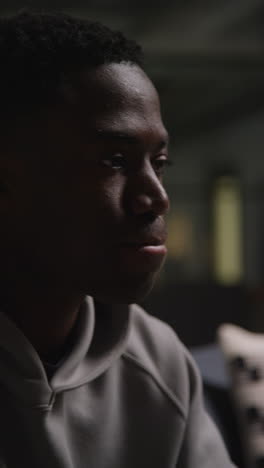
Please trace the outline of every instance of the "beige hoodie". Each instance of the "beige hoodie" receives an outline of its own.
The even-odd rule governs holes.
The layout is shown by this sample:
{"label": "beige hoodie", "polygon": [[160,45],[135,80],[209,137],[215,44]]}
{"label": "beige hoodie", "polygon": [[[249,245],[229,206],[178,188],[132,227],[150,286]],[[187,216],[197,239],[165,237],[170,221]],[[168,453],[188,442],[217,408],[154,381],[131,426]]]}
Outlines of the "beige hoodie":
{"label": "beige hoodie", "polygon": [[206,414],[202,406],[201,383],[192,359],[175,334],[167,325],[149,316],[137,306],[108,307],[104,310],[96,311],[93,300],[89,296],[79,312],[78,337],[72,350],[49,382],[39,357],[25,337],[4,314],[0,314],[0,468],[204,468],[232,468],[231,463],[216,428]]}

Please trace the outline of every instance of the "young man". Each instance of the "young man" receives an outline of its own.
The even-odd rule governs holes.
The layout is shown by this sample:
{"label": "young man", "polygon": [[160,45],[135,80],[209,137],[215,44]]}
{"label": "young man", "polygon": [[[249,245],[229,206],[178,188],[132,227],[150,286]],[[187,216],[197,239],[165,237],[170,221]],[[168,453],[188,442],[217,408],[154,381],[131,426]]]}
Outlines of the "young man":
{"label": "young man", "polygon": [[161,118],[157,92],[142,68],[140,47],[102,25],[60,16],[22,14],[2,21],[0,27],[0,104],[1,129],[0,148],[1,285],[0,344],[0,467],[59,468],[227,468],[232,466],[218,433],[203,409],[200,378],[188,353],[168,326],[149,316],[134,304],[150,290],[166,254],[164,217],[169,204],[162,182],[163,170],[168,161],[167,147],[168,137]]}

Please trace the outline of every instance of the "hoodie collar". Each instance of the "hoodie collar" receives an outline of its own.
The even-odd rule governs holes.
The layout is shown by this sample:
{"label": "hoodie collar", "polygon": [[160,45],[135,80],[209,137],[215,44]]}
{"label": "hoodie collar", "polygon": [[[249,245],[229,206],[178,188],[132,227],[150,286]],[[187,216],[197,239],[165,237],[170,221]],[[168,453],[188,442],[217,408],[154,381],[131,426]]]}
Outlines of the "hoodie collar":
{"label": "hoodie collar", "polygon": [[92,380],[109,368],[112,363],[121,355],[125,347],[129,324],[129,306],[123,305],[107,306],[96,304],[91,297],[87,296],[79,311],[75,342],[70,352],[64,359],[62,364],[49,382],[39,356],[31,344],[20,330],[4,313],[0,313],[0,386],[30,406],[48,409],[54,398],[54,394],[80,386]]}

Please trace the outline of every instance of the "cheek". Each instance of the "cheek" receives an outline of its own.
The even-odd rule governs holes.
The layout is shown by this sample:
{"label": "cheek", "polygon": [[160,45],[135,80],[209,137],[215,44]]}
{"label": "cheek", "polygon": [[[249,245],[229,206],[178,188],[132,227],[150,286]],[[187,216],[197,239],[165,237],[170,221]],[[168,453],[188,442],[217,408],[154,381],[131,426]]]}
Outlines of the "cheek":
{"label": "cheek", "polygon": [[86,170],[74,172],[66,177],[66,174],[49,175],[44,179],[35,182],[28,188],[25,199],[20,204],[20,220],[24,222],[25,229],[33,235],[44,240],[46,236],[47,242],[56,244],[61,240],[74,242],[79,241],[83,244],[83,239],[98,239],[116,231],[123,218],[123,196],[125,189],[125,178],[118,172],[111,177],[102,176],[101,169],[97,171]]}
{"label": "cheek", "polygon": [[117,214],[121,214],[123,210],[123,186],[115,183],[102,187],[98,194],[95,190],[95,196],[103,209],[104,209],[108,212],[113,212]]}
{"label": "cheek", "polygon": [[121,217],[123,214],[123,203],[125,187],[125,178],[118,172],[111,177],[99,177],[94,174],[94,177],[90,177],[80,182],[78,187],[76,187],[76,204],[83,208],[85,212],[87,212],[94,217],[99,217],[108,221],[108,217]]}
{"label": "cheek", "polygon": [[[39,231],[49,238],[49,243],[56,245],[61,249],[69,248],[73,252],[87,250],[92,244],[95,256],[98,246],[103,252],[104,246],[108,245],[107,239],[115,238],[122,223],[123,216],[122,201],[122,196],[123,190],[121,184],[95,184],[88,180],[85,184],[81,184],[54,199],[49,197],[45,210],[46,214],[40,216]],[[90,256],[94,253],[90,251]]]}

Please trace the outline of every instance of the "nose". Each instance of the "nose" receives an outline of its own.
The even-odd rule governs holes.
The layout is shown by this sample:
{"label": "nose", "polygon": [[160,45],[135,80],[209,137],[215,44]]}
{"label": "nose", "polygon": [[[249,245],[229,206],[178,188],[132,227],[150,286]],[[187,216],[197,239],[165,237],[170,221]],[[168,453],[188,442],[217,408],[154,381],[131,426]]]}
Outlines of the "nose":
{"label": "nose", "polygon": [[160,179],[154,170],[151,165],[138,173],[135,179],[130,181],[132,186],[130,194],[130,207],[133,214],[138,215],[149,213],[156,217],[159,216],[165,215],[169,208],[169,199],[166,191]]}

